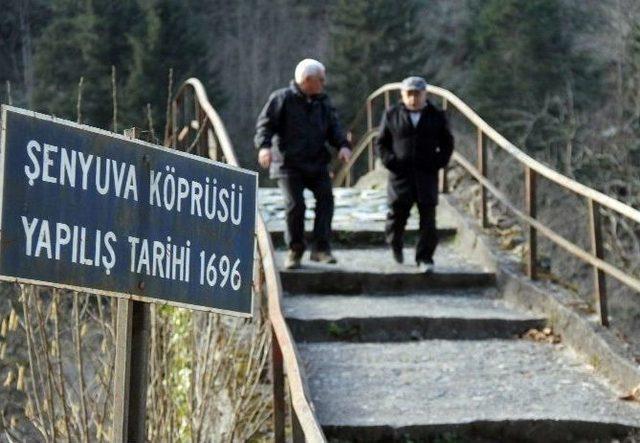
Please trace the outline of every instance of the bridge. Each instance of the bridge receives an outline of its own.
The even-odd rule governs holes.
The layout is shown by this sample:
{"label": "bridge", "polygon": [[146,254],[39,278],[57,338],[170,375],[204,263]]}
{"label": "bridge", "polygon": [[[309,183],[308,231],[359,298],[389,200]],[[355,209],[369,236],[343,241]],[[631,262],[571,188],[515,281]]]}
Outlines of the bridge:
{"label": "bridge", "polygon": [[[266,313],[272,332],[271,367],[274,436],[276,441],[410,441],[423,440],[448,441],[566,441],[623,438],[640,429],[640,404],[618,398],[640,385],[640,369],[608,330],[607,277],[629,288],[636,297],[640,289],[638,277],[604,257],[601,213],[605,210],[640,224],[640,211],[575,181],[530,157],[507,140],[449,90],[428,85],[429,98],[473,128],[472,146],[462,146],[470,140],[459,136],[451,167],[441,177],[442,190],[437,225],[443,243],[436,256],[437,272],[431,275],[419,274],[415,267],[393,263],[383,244],[384,190],[352,186],[355,182],[384,184],[384,171],[377,169],[372,144],[380,112],[389,105],[400,84],[386,84],[369,96],[361,114],[367,120],[361,134],[355,134],[354,158],[334,175],[336,214],[333,228],[339,265],[309,265],[297,270],[283,270],[282,219],[283,203],[277,191],[263,188],[260,193],[261,209],[257,230],[261,277],[255,286],[266,291]],[[166,145],[235,165],[239,162],[223,123],[198,79],[190,79],[180,88],[172,104]],[[581,302],[555,285],[539,281],[538,234],[592,268],[596,316],[587,316],[575,309]],[[584,240],[572,242],[537,219],[539,180],[544,178],[584,201],[589,229]],[[525,224],[527,237],[525,271],[497,247],[489,232],[489,202],[499,202],[517,222]],[[523,169],[524,201],[516,202],[489,177],[490,148],[503,151]],[[465,213],[460,202],[448,192],[452,167],[478,183],[478,220]],[[415,235],[416,219],[410,219],[408,235]]]}

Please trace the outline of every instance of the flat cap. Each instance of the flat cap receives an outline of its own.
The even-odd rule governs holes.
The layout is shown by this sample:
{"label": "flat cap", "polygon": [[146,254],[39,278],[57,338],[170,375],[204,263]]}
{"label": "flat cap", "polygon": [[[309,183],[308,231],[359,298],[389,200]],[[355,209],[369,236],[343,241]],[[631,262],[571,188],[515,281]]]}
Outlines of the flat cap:
{"label": "flat cap", "polygon": [[402,82],[401,88],[406,91],[411,90],[423,90],[426,88],[427,84],[424,78],[417,76],[412,76],[405,78]]}

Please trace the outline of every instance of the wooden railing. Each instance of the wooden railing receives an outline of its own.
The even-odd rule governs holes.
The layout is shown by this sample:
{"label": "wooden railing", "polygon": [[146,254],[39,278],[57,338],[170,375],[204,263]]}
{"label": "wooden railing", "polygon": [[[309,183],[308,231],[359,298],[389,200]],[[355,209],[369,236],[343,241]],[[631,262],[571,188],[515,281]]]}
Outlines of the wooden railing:
{"label": "wooden railing", "polygon": [[[524,153],[489,125],[458,97],[448,90],[436,86],[428,85],[426,89],[429,94],[440,97],[445,110],[452,106],[477,128],[477,164],[475,165],[458,152],[454,152],[452,159],[478,181],[481,186],[480,201],[480,222],[483,227],[488,227],[487,212],[487,191],[528,226],[527,274],[532,279],[537,279],[537,233],[541,234],[593,268],[595,300],[601,323],[607,327],[609,323],[607,305],[606,274],[612,276],[635,291],[640,292],[640,280],[606,261],[604,257],[600,208],[606,208],[640,224],[640,211],[561,174]],[[590,252],[585,250],[554,231],[537,219],[536,193],[538,176],[542,176],[574,194],[584,198],[588,207]],[[520,210],[488,177],[487,158],[487,140],[491,140],[498,146],[519,162],[523,166],[525,191],[524,211]],[[335,174],[334,185],[339,186],[352,182],[351,169],[363,153],[368,152],[368,170],[372,171],[374,163],[373,141],[377,133],[373,125],[373,117],[374,101],[383,96],[385,110],[390,104],[390,93],[400,89],[401,83],[389,83],[371,93],[366,102],[367,131],[355,148],[351,161]],[[443,192],[447,191],[447,173],[445,169],[443,177]]]}
{"label": "wooden railing", "polygon": [[[259,213],[256,227],[259,256],[259,267],[254,284],[259,294],[264,287],[266,291],[268,308],[268,320],[271,324],[272,336],[271,372],[273,387],[273,403],[274,435],[276,443],[285,441],[285,371],[291,406],[292,432],[293,441],[322,442],[326,440],[315,414],[304,375],[304,369],[300,366],[296,348],[290,331],[284,319],[282,307],[282,287],[275,261],[273,244],[265,223]],[[240,166],[231,141],[221,119],[209,101],[202,82],[192,77],[181,86],[171,104],[168,128],[165,138],[165,144],[172,147],[233,165]]]}

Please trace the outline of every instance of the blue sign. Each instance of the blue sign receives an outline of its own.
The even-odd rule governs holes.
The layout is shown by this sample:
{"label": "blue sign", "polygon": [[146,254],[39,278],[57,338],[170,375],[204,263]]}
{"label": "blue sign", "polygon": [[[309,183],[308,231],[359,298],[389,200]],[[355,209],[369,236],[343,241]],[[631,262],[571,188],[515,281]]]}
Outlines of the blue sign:
{"label": "blue sign", "polygon": [[93,128],[11,107],[3,107],[0,162],[0,279],[52,286],[163,303],[243,316],[251,316],[257,177],[256,173]]}

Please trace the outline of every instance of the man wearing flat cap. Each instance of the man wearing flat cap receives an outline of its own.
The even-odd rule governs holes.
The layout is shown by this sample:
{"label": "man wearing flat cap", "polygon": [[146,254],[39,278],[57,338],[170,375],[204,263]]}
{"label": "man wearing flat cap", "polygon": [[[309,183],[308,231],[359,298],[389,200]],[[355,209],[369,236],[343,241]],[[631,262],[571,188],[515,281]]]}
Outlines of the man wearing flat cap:
{"label": "man wearing flat cap", "polygon": [[350,144],[339,122],[336,112],[324,90],[325,68],[318,60],[304,59],[295,68],[295,78],[287,88],[280,89],[272,93],[257,120],[255,140],[260,166],[270,168],[271,178],[276,178],[283,193],[286,209],[286,223],[285,240],[289,249],[284,267],[290,269],[299,267],[305,247],[304,236],[304,223],[306,208],[303,193],[305,188],[311,190],[316,200],[314,224],[310,260],[324,263],[337,263],[330,250],[331,223],[334,209],[332,185],[328,169],[330,155],[328,145],[338,150],[338,157],[345,163],[351,158]]}
{"label": "man wearing flat cap", "polygon": [[446,166],[452,154],[454,144],[445,113],[437,108],[426,99],[426,83],[422,77],[413,76],[403,80],[401,90],[402,99],[400,103],[386,110],[383,116],[375,144],[382,162],[390,172],[387,188],[389,211],[385,228],[386,239],[392,250],[394,259],[399,263],[403,263],[403,235],[412,205],[417,204],[420,218],[419,227],[419,239],[416,247],[415,258],[417,264],[425,273],[433,272],[434,268],[433,256],[438,242],[436,227],[436,208],[438,201],[438,171]]}

